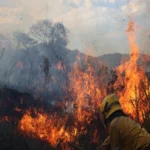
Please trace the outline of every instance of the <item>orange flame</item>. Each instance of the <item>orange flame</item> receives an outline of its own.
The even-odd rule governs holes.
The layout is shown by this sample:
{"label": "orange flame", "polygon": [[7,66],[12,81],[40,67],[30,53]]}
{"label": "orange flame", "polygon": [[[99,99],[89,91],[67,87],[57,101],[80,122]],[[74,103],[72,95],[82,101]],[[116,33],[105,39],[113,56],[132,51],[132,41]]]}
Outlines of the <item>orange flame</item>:
{"label": "orange flame", "polygon": [[66,142],[68,142],[72,140],[71,137],[65,128],[65,124],[64,124],[67,118],[58,117],[56,114],[52,115],[48,115],[43,113],[40,113],[36,112],[36,116],[34,119],[31,115],[31,112],[27,111],[27,112],[23,117],[20,123],[20,129],[30,135],[32,132],[32,137],[39,138],[43,140],[48,141],[52,146],[56,147],[58,143],[62,140],[63,140],[64,145],[64,149],[65,147]]}
{"label": "orange flame", "polygon": [[128,35],[130,47],[130,60],[125,63],[121,65],[117,68],[117,73],[119,77],[118,80],[117,84],[120,83],[125,86],[124,89],[124,91],[119,93],[120,99],[121,104],[123,108],[126,113],[131,114],[135,117],[137,114],[139,118],[143,117],[140,115],[142,115],[139,109],[140,108],[136,108],[136,111],[138,111],[138,112],[135,112],[135,108],[134,110],[133,105],[136,106],[138,105],[140,98],[140,94],[141,82],[145,80],[146,78],[144,69],[138,67],[138,60],[140,55],[138,46],[135,43],[135,26],[133,21],[130,21],[129,24],[128,30]]}
{"label": "orange flame", "polygon": [[[77,55],[78,61],[74,64],[73,71],[68,74],[69,78],[71,82],[70,85],[69,90],[70,88],[69,93],[71,94],[70,99],[72,96],[72,100],[62,101],[62,102],[61,106],[64,106],[63,107],[59,107],[60,111],[62,108],[62,115],[59,115],[59,113],[52,114],[38,113],[36,110],[36,116],[34,119],[32,116],[30,111],[29,111],[25,114],[20,122],[20,126],[19,127],[22,132],[27,135],[31,136],[35,138],[39,138],[48,142],[53,146],[56,147],[59,143],[61,140],[62,149],[66,150],[70,148],[67,145],[68,142],[75,142],[75,140],[79,135],[88,133],[87,132],[86,127],[91,121],[95,112],[99,110],[99,106],[102,98],[105,94],[106,93],[105,88],[102,87],[99,81],[104,81],[100,78],[104,78],[104,75],[100,76],[96,76],[96,72],[93,68],[87,61],[86,63],[86,71],[82,71],[85,69],[83,66],[79,66],[79,62],[80,58]],[[71,126],[66,125],[70,122],[70,120],[69,116],[72,116],[73,121]],[[93,133],[94,134],[93,136],[97,135]],[[97,140],[92,140],[95,141]]]}

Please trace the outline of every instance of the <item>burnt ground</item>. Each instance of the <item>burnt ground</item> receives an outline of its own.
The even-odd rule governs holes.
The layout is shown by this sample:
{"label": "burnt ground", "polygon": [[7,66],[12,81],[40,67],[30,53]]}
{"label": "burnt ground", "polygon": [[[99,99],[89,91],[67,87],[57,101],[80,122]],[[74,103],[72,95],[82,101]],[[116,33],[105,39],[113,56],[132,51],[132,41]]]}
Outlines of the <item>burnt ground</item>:
{"label": "burnt ground", "polygon": [[31,137],[31,139],[27,137],[25,137],[20,133],[18,132],[17,127],[17,122],[13,121],[4,121],[0,123],[0,150],[53,150],[53,148],[47,143],[43,141],[36,139],[32,139]]}

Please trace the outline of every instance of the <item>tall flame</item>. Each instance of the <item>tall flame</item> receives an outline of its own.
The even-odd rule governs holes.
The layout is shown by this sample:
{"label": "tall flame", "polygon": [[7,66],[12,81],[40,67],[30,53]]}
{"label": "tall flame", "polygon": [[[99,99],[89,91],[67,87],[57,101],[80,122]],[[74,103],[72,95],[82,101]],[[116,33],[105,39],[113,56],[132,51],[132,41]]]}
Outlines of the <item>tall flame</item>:
{"label": "tall flame", "polygon": [[135,110],[139,112],[135,112],[133,105],[137,106],[140,99],[140,93],[141,83],[145,78],[146,80],[145,71],[143,68],[139,68],[137,63],[140,55],[139,49],[135,41],[135,26],[133,21],[131,21],[130,20],[129,25],[127,32],[129,41],[130,49],[130,60],[121,65],[117,68],[117,73],[119,77],[117,83],[122,83],[122,85],[126,86],[124,87],[124,91],[119,93],[120,101],[123,108],[126,113],[131,114],[135,117],[137,114],[139,118],[140,116],[138,115],[141,115],[139,111],[139,108],[135,108],[137,109]]}

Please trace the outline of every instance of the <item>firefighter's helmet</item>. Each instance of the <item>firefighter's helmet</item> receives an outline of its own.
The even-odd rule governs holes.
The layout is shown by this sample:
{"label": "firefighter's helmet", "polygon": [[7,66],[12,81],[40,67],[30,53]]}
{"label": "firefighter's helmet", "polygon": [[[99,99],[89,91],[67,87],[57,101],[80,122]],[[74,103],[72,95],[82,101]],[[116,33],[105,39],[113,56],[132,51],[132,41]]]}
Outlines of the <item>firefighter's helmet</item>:
{"label": "firefighter's helmet", "polygon": [[102,114],[104,118],[104,119],[108,119],[113,113],[119,110],[122,110],[121,105],[120,105],[118,97],[114,94],[112,94],[107,96],[106,96],[102,102],[102,104],[100,106],[100,111]]}

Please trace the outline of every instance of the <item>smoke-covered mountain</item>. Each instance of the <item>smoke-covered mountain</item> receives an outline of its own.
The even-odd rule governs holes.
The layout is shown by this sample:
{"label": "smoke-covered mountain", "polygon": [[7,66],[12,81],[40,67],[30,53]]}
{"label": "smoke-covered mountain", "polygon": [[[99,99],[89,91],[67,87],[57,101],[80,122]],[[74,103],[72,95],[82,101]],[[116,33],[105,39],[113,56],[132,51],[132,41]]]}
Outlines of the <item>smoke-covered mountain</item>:
{"label": "smoke-covered mountain", "polygon": [[[120,64],[121,57],[122,56],[118,54],[106,55],[100,57],[96,57],[88,56],[87,55],[82,53],[77,50],[70,50],[64,47],[61,47],[53,49],[53,48],[51,44],[45,44],[41,43],[43,44],[37,44],[27,49],[17,49],[10,53],[9,50],[5,50],[3,57],[0,60],[1,61],[0,66],[0,80],[2,88],[4,86],[13,88],[18,89],[23,91],[25,90],[29,91],[34,90],[32,91],[40,90],[44,88],[46,88],[50,90],[53,89],[53,94],[50,96],[55,95],[56,95],[55,92],[63,93],[62,88],[61,90],[60,85],[66,84],[66,82],[68,79],[68,72],[70,72],[72,68],[74,63],[77,62],[83,67],[85,68],[86,66],[87,60],[90,65],[92,65],[96,70],[100,67],[98,63],[99,61],[103,61],[110,69]],[[56,92],[54,89],[57,89]],[[80,57],[80,59],[77,58]],[[58,95],[61,96],[61,94]]]}
{"label": "smoke-covered mountain", "polygon": [[[1,69],[0,73],[1,77],[0,81],[5,85],[17,86],[27,88],[31,87],[33,84],[33,79],[38,81],[41,86],[46,83],[46,79],[49,76],[57,78],[59,76],[58,82],[62,81],[63,79],[67,77],[67,73],[71,70],[71,68],[76,61],[78,61],[78,63],[83,63],[86,58],[86,62],[88,58],[89,63],[95,68],[99,67],[98,61],[101,61],[110,70],[121,64],[123,60],[127,60],[129,59],[129,55],[125,54],[113,53],[115,54],[108,54],[97,57],[89,56],[76,50],[70,50],[66,48],[62,47],[54,50],[51,44],[38,44],[36,45],[31,47],[25,50],[24,49],[20,49],[16,50],[11,53],[4,53],[4,55],[1,59],[0,69]],[[80,57],[80,60],[77,58]]]}
{"label": "smoke-covered mountain", "polygon": [[99,55],[99,59],[103,61],[106,66],[110,69],[116,68],[115,67],[120,65],[122,61],[129,58],[129,55],[125,54],[113,53],[115,54],[107,54],[100,56]]}
{"label": "smoke-covered mountain", "polygon": [[127,54],[119,54],[117,53],[113,54],[109,54],[97,57],[89,56],[76,50],[69,50],[67,47],[68,40],[67,35],[68,30],[64,26],[62,23],[54,23],[49,20],[43,20],[37,22],[31,26],[28,33],[19,32],[15,32],[11,38],[4,35],[0,35],[0,71],[0,87],[9,87],[14,89],[18,89],[26,92],[37,93],[34,95],[40,97],[42,92],[45,95],[41,95],[47,98],[51,96],[51,99],[60,99],[65,92],[66,87],[69,85],[68,73],[72,71],[74,63],[77,63],[80,67],[82,71],[86,71],[88,67],[88,63],[94,69],[97,74],[101,74],[102,70],[109,71],[113,69],[130,58]]}

